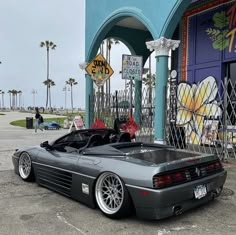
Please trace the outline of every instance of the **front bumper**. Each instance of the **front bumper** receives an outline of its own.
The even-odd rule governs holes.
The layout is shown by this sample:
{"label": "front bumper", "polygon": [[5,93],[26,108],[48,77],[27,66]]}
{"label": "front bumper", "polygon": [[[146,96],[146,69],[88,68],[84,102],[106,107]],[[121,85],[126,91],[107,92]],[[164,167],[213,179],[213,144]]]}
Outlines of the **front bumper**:
{"label": "front bumper", "polygon": [[[220,194],[226,179],[227,173],[225,170],[221,172],[208,177],[193,181],[183,184],[171,187],[162,189],[151,189],[139,187],[132,185],[126,185],[129,192],[133,201],[136,211],[137,216],[141,218],[148,219],[162,219],[174,215],[180,214],[185,211],[201,205],[213,199]],[[195,199],[194,194],[194,188],[199,185],[206,185],[207,192],[206,196],[200,199]]]}
{"label": "front bumper", "polygon": [[18,174],[19,174],[18,166],[19,164],[19,157],[15,155],[12,156],[12,161],[14,168],[15,173]]}

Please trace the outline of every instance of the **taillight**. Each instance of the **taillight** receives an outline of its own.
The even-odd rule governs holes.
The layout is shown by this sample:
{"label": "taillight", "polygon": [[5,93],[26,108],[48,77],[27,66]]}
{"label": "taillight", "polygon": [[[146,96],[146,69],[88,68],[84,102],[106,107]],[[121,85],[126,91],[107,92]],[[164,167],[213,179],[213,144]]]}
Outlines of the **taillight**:
{"label": "taillight", "polygon": [[170,186],[175,184],[178,183],[182,182],[186,180],[186,177],[184,172],[178,172],[170,174],[169,174],[158,176],[154,176],[153,181],[154,188],[162,188]]}
{"label": "taillight", "polygon": [[157,189],[173,186],[182,183],[199,179],[200,178],[206,177],[210,175],[214,174],[222,170],[224,168],[223,167],[220,161],[216,161],[218,162],[212,162],[205,164],[193,166],[189,168],[182,169],[178,169],[180,170],[176,172],[170,172],[165,174],[159,175],[155,175],[153,178],[153,187]]}
{"label": "taillight", "polygon": [[186,177],[184,172],[176,172],[178,173],[174,173],[172,176],[172,178],[173,182],[181,182],[187,179],[186,178]]}
{"label": "taillight", "polygon": [[213,164],[207,166],[207,171],[211,171],[209,172],[214,171],[215,165]]}
{"label": "taillight", "polygon": [[217,170],[223,169],[222,168],[222,166],[220,162],[216,162],[214,163],[213,163],[207,166],[206,169],[208,173],[213,173]]}
{"label": "taillight", "polygon": [[221,169],[222,167],[222,166],[220,162],[216,162],[215,165],[216,169]]}
{"label": "taillight", "polygon": [[171,176],[169,175],[163,175],[165,176],[160,176],[154,177],[154,187],[159,188],[165,187],[171,184],[172,183]]}

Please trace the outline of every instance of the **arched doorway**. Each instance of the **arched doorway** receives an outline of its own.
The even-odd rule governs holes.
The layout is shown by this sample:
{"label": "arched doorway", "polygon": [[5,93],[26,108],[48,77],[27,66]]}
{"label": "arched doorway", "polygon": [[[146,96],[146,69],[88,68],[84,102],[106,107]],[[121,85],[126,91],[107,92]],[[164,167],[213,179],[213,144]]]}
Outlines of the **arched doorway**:
{"label": "arched doorway", "polygon": [[[96,54],[102,41],[107,38],[113,38],[121,40],[129,49],[132,55],[142,55],[144,64],[151,52],[146,48],[146,42],[158,39],[162,36],[171,37],[174,31],[176,26],[180,20],[183,13],[192,0],[178,1],[179,0],[164,4],[157,9],[157,5],[156,1],[149,1],[153,2],[147,6],[143,3],[137,3],[137,6],[122,7],[120,6],[116,9],[111,7],[114,11],[108,17],[106,16],[95,33],[92,41],[87,48],[86,61],[90,61]],[[86,108],[86,126],[88,127],[90,123],[92,111],[89,100],[93,92],[93,85],[91,80],[86,75]],[[161,74],[159,77],[159,81],[161,81],[159,90],[156,90],[156,95],[161,89],[161,97],[163,94],[163,89],[167,82],[166,77],[168,73],[168,63],[164,64],[166,72]],[[155,113],[161,116],[164,116],[164,106],[162,103],[160,108],[155,107]],[[140,83],[135,83],[135,92],[140,98],[141,96],[140,90],[141,85]],[[162,129],[164,117],[157,121],[158,124],[155,130]],[[141,11],[139,10],[140,4],[142,6]],[[151,22],[151,18],[157,18]],[[162,139],[164,133],[160,133]],[[145,12],[145,8],[150,10]],[[158,21],[158,15],[160,15],[160,19]],[[104,4],[102,0],[100,4]],[[159,86],[157,82],[155,86]],[[116,6],[116,3],[111,4]],[[152,13],[156,12],[156,14]]]}

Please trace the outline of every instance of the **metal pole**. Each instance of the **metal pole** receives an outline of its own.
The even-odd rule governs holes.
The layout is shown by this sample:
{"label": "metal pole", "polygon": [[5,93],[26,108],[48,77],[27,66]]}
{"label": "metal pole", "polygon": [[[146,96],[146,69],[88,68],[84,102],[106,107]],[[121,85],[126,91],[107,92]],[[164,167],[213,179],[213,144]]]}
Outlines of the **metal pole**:
{"label": "metal pole", "polygon": [[67,103],[66,99],[67,93],[67,88],[65,86],[65,111],[66,109]]}
{"label": "metal pole", "polygon": [[[228,80],[227,75],[228,77],[228,72],[227,70],[227,74],[225,78],[224,79],[224,90],[225,88],[224,93],[224,109],[223,126],[223,160],[227,159],[226,155],[227,145],[227,84]],[[228,71],[228,68],[227,69]]]}
{"label": "metal pole", "polygon": [[133,81],[133,77],[130,77],[130,117],[132,117],[132,91]]}
{"label": "metal pole", "polygon": [[115,102],[116,114],[116,118],[119,118],[118,105],[118,92],[116,89],[115,94]]}

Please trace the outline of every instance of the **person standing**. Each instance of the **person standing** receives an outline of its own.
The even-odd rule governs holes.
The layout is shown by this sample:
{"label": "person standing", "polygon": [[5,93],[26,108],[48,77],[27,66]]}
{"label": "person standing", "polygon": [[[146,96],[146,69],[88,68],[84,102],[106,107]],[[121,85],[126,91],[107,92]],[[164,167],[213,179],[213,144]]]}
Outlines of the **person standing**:
{"label": "person standing", "polygon": [[33,133],[37,133],[38,128],[39,129],[44,132],[44,127],[42,126],[43,120],[43,119],[39,111],[38,107],[35,107],[35,132]]}

